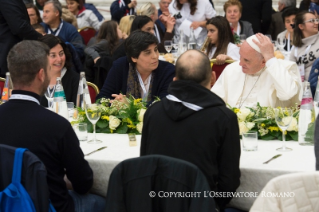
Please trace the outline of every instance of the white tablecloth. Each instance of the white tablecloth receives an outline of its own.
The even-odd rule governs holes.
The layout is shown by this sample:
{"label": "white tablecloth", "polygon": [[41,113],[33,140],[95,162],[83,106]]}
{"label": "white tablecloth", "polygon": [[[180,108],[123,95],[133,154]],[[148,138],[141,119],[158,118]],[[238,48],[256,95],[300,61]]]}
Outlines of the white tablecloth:
{"label": "white tablecloth", "polygon": [[[267,182],[273,178],[280,175],[296,172],[302,172],[315,171],[315,163],[314,146],[301,146],[296,142],[286,142],[287,146],[294,150],[290,152],[279,152],[275,150],[282,146],[282,141],[262,141],[258,140],[258,151],[252,152],[241,151],[240,167],[241,173],[240,186],[237,190],[237,192],[260,192]],[[230,205],[235,206],[240,209],[249,210],[256,198],[242,197],[233,198]],[[266,164],[262,164],[277,154],[281,154],[283,155]]]}
{"label": "white tablecloth", "polygon": [[[295,172],[315,171],[315,163],[314,146],[301,146],[296,142],[286,142],[288,147],[291,147],[294,151],[281,153],[275,149],[281,147],[282,143],[281,141],[258,141],[258,151],[254,152],[241,151],[240,165],[241,173],[241,184],[237,191],[238,192],[260,192],[269,180],[280,175]],[[110,134],[97,134],[97,138],[103,141],[103,143],[95,145],[84,142],[80,142],[81,147],[85,154],[102,146],[107,146],[107,148],[86,157],[85,158],[89,163],[94,173],[94,182],[92,192],[104,196],[106,195],[110,174],[115,166],[122,161],[129,158],[138,157],[140,150],[140,142],[141,136],[137,136],[137,146],[133,147],[129,147],[129,142],[128,135]],[[255,198],[245,197],[237,197],[232,200],[230,205],[247,211],[252,205]],[[281,154],[283,155],[267,164],[262,164],[277,154]],[[92,134],[89,134],[89,138],[92,138]]]}
{"label": "white tablecloth", "polygon": [[[140,142],[141,136],[139,135],[136,136],[137,140],[137,146],[129,147],[129,138],[127,134],[103,134],[97,133],[96,135],[97,139],[104,141],[102,144],[89,144],[86,142],[79,142],[84,154],[88,153],[103,146],[107,146],[107,148],[97,152],[85,157],[93,171],[94,175],[94,180],[93,187],[91,190],[92,193],[98,194],[102,196],[106,196],[107,189],[110,175],[115,166],[122,161],[129,158],[139,157],[140,149]],[[93,134],[89,134],[89,139],[93,139]]]}

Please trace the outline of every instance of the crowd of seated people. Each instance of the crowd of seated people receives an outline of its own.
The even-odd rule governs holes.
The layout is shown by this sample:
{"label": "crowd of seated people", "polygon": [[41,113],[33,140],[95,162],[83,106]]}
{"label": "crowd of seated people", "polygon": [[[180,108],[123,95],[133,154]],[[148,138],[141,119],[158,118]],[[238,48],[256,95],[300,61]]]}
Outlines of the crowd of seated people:
{"label": "crowd of seated people", "polygon": [[[316,1],[305,1],[306,11],[282,0],[279,0],[279,13],[270,17],[280,17],[280,23],[283,27],[273,29],[274,25],[270,24],[269,32],[263,24],[262,31],[271,33],[272,39],[260,33],[260,29],[241,17],[247,15],[244,1],[236,0],[227,0],[223,6],[224,16],[219,16],[209,0],[159,0],[159,11],[152,2],[144,4],[131,0],[117,0],[112,3],[111,10],[112,20],[105,20],[93,4],[89,4],[82,0],[64,0],[64,6],[57,0],[37,0],[33,3],[26,4],[26,12],[29,16],[30,25],[40,34],[37,42],[20,44],[26,46],[35,45],[37,50],[44,49],[47,53],[47,64],[41,64],[39,76],[32,75],[32,84],[39,87],[38,91],[34,90],[32,94],[23,92],[26,85],[22,85],[17,75],[12,78],[22,89],[16,89],[16,93],[29,95],[39,100],[41,106],[48,107],[47,98],[41,98],[43,91],[50,90],[56,83],[57,77],[61,78],[67,102],[76,103],[80,77],[79,73],[84,69],[88,80],[94,82],[101,89],[96,99],[108,98],[126,102],[125,96],[131,95],[135,98],[142,98],[151,109],[146,114],[147,126],[142,134],[141,155],[154,154],[162,154],[192,162],[202,170],[207,178],[212,190],[235,191],[240,184],[239,162],[240,158],[240,147],[237,140],[238,128],[236,116],[226,108],[226,104],[240,108],[256,106],[258,101],[262,106],[293,106],[301,102],[303,86],[302,81],[309,81],[312,88],[317,87],[319,63],[318,14],[308,10],[312,4],[318,5]],[[176,60],[176,66],[166,61],[159,60],[160,53],[168,53],[164,47],[164,41],[179,39],[182,31],[191,31],[196,30],[195,39],[202,44],[201,49],[187,51]],[[207,157],[200,155],[193,138],[195,133],[191,132],[193,120],[208,117],[212,125],[220,128],[220,132],[215,132],[212,145],[204,134],[201,138],[204,148],[211,148],[215,155],[205,152]],[[286,40],[283,50],[290,54],[283,60],[275,58],[275,47],[272,40]],[[209,64],[211,59],[216,59],[214,65],[222,65],[228,60],[233,61],[223,71],[217,81]],[[86,46],[78,30],[86,27],[95,28],[96,34]],[[161,143],[161,130],[154,127],[159,122],[174,130],[167,141]],[[227,204],[231,198],[215,199],[218,209],[227,211]],[[182,137],[187,144],[178,151],[166,149],[176,148],[174,140]],[[82,160],[87,173],[92,177],[81,150],[76,149],[78,158]],[[223,170],[218,164],[227,164],[232,166],[232,170]],[[186,135],[181,132],[183,123],[188,130]],[[161,103],[151,104],[157,97],[161,99]],[[0,105],[0,115],[8,110]],[[246,35],[244,39],[238,43],[239,35]],[[223,145],[229,145],[232,149],[225,150]],[[52,202],[59,208],[64,204]],[[69,208],[73,208],[73,204],[65,203]],[[220,121],[224,123],[223,127],[217,126]],[[89,178],[86,186],[90,187],[91,183]],[[11,56],[16,58],[16,49]],[[187,154],[191,149],[195,149],[192,154]],[[96,71],[102,67],[105,72]],[[12,66],[13,74],[17,68]],[[67,192],[63,197],[69,198]],[[229,184],[224,183],[230,179]],[[70,127],[64,123],[64,127]]]}

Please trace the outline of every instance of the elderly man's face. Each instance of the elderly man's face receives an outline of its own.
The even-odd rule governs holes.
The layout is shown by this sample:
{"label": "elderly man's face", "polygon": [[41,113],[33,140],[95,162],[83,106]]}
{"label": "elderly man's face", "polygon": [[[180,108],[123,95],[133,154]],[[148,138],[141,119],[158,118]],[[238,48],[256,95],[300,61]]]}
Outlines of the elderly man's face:
{"label": "elderly man's face", "polygon": [[59,19],[59,12],[54,8],[53,4],[49,3],[51,4],[46,4],[43,9],[43,22],[47,24],[50,24],[56,20]]}
{"label": "elderly man's face", "polygon": [[265,65],[264,60],[261,55],[257,52],[246,42],[244,42],[240,49],[240,63],[239,63],[242,68],[243,73],[248,74],[254,74],[261,70]]}
{"label": "elderly man's face", "polygon": [[171,2],[171,0],[161,0],[159,3],[160,8],[162,12],[168,12],[168,7]]}

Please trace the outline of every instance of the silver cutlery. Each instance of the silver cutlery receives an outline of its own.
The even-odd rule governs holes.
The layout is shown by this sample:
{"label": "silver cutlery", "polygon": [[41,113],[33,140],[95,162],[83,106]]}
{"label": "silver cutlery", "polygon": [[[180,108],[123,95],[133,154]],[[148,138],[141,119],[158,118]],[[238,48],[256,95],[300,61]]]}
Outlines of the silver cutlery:
{"label": "silver cutlery", "polygon": [[92,154],[96,152],[104,149],[108,147],[106,146],[104,146],[100,148],[89,153],[85,154],[85,156],[91,155]]}
{"label": "silver cutlery", "polygon": [[272,158],[262,164],[267,164],[271,161],[283,155],[279,154],[272,157]]}

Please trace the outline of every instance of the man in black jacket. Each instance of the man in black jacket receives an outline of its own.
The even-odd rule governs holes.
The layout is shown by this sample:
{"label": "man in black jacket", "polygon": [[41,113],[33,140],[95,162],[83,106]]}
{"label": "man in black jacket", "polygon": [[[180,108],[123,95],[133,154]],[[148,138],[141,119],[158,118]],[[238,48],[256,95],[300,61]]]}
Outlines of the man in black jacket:
{"label": "man in black jacket", "polygon": [[[242,2],[243,10],[241,20],[247,21],[251,23],[253,28],[254,33],[260,33],[267,34],[268,29],[271,22],[272,8],[272,0],[240,0],[241,4]],[[276,38],[271,38],[274,39]]]}
{"label": "man in black jacket", "polygon": [[[8,54],[8,66],[14,87],[9,101],[0,106],[0,132],[1,136],[0,143],[16,147],[28,148],[33,153],[43,162],[47,170],[47,181],[50,193],[50,199],[57,212],[67,212],[82,211],[104,211],[105,202],[104,198],[90,194],[86,194],[90,189],[93,183],[93,173],[87,162],[79,145],[79,141],[76,136],[69,122],[64,118],[40,106],[39,100],[46,90],[50,81],[48,72],[50,72],[50,66],[48,62],[49,52],[49,47],[38,41],[22,41],[14,46]],[[68,191],[64,179],[64,175],[72,182],[73,191]]]}
{"label": "man in black jacket", "polygon": [[17,43],[23,40],[36,40],[42,35],[38,33],[34,30],[30,24],[30,22],[26,7],[22,0],[0,0],[0,60],[0,77],[5,77],[5,73],[8,72],[7,63],[7,55],[10,49]]}
{"label": "man in black jacket", "polygon": [[[223,100],[209,90],[211,83],[211,72],[210,63],[206,55],[196,50],[189,50],[178,58],[176,65],[176,75],[168,90],[169,95],[165,98],[149,107],[144,117],[141,145],[141,155],[160,154],[185,160],[197,165],[205,175],[210,185],[211,191],[226,192],[235,192],[239,185],[240,172],[239,168],[240,150],[239,131],[237,117],[232,111],[227,108]],[[216,203],[222,210],[232,197],[227,198],[215,198]]]}

